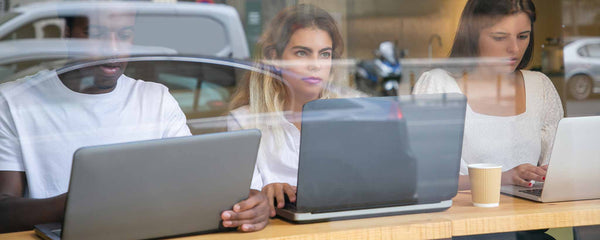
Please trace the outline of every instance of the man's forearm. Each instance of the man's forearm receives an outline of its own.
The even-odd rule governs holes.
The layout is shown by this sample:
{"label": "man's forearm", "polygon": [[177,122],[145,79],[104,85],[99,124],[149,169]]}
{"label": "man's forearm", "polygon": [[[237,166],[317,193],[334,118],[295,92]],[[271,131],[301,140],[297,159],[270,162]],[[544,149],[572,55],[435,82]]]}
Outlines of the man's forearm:
{"label": "man's forearm", "polygon": [[59,222],[63,220],[66,198],[66,193],[52,198],[42,199],[33,199],[10,196],[0,196],[0,232],[9,232],[29,230],[36,224],[55,222]]}

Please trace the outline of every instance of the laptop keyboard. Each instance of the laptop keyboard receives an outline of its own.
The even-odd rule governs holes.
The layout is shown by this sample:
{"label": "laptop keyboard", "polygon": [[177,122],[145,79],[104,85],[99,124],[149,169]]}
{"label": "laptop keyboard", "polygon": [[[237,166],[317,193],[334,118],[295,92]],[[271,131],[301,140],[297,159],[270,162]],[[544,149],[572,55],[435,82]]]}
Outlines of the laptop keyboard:
{"label": "laptop keyboard", "polygon": [[297,202],[286,202],[284,208],[285,209],[289,210],[293,210],[293,211],[297,210],[296,203]]}
{"label": "laptop keyboard", "polygon": [[519,190],[519,192],[521,192],[533,195],[540,197],[542,193],[542,189],[528,189],[526,190]]}
{"label": "laptop keyboard", "polygon": [[51,230],[51,233],[56,234],[56,236],[61,236],[62,229],[54,229],[56,230]]}

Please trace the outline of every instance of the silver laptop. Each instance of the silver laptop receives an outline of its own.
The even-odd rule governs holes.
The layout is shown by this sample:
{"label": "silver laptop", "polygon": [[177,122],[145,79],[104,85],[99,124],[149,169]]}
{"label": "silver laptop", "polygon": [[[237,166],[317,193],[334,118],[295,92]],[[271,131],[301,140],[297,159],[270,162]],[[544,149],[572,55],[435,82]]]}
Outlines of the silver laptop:
{"label": "silver laptop", "polygon": [[237,202],[247,197],[260,139],[260,133],[257,129],[240,131],[125,143],[81,148],[75,152],[64,219],[63,223],[36,225],[35,230],[38,235],[46,239],[142,239],[219,231],[221,227],[220,213],[229,209]]}
{"label": "silver laptop", "polygon": [[309,102],[303,107],[297,190],[297,202],[287,203],[285,208],[276,210],[279,216],[293,222],[309,222],[445,210],[452,205],[451,199],[456,195],[466,106],[466,98],[459,94],[432,94],[394,97],[359,98],[341,99],[326,99]]}
{"label": "silver laptop", "polygon": [[501,187],[501,192],[507,194],[516,196],[540,202],[552,202],[591,199],[600,198],[600,160],[600,148],[598,144],[598,139],[600,136],[600,116],[595,116],[591,117],[578,117],[564,118],[559,122],[550,159],[545,181],[544,183],[536,183],[530,188],[508,185]]}

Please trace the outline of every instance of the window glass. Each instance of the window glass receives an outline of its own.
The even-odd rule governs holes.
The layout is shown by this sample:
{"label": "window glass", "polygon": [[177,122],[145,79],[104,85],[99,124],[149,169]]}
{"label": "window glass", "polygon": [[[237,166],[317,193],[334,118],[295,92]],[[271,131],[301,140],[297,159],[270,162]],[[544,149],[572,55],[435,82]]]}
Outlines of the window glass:
{"label": "window glass", "polygon": [[[212,0],[72,2],[47,0],[51,5],[24,0],[13,0],[0,18],[0,84],[27,76],[50,75],[60,89],[90,95],[111,92],[120,76],[129,76],[128,83],[143,88],[140,92],[155,90],[151,95],[138,98],[136,104],[155,103],[149,109],[158,109],[168,104],[173,112],[161,116],[168,120],[179,117],[194,135],[243,129],[259,129],[263,135],[256,169],[262,176],[252,182],[251,188],[260,190],[272,183],[283,183],[298,187],[300,162],[313,152],[336,150],[326,156],[345,156],[331,161],[342,161],[361,155],[355,162],[334,164],[353,186],[338,191],[345,193],[357,189],[373,190],[367,193],[343,195],[336,191],[327,191],[331,198],[338,196],[357,201],[343,207],[361,207],[363,197],[382,196],[390,197],[376,203],[382,206],[440,201],[436,197],[459,199],[453,207],[472,207],[469,164],[485,163],[501,165],[503,186],[543,183],[555,151],[560,124],[582,117],[600,117],[600,0],[299,0]],[[23,99],[16,98],[12,103],[31,100],[33,106],[22,111],[41,110],[16,122],[18,129],[37,129],[39,123],[68,122],[94,132],[102,121],[75,121],[86,112],[71,111],[72,106],[82,102],[65,97],[69,101],[39,102],[24,87]],[[385,169],[397,170],[375,177],[390,176],[393,184],[369,184],[376,178],[354,178],[388,159]],[[582,146],[588,146],[596,127],[590,127],[588,135],[571,139],[569,160],[577,163]],[[589,162],[563,165],[568,177],[594,176],[598,173],[578,174],[596,168],[590,157]],[[58,128],[53,132],[18,139],[51,142],[51,136],[84,136]],[[533,210],[556,205],[528,202],[502,194],[499,210],[509,204],[531,204]],[[115,131],[123,138],[94,142],[88,145],[143,140],[138,135]],[[577,182],[563,185],[563,193],[592,193],[588,186]],[[568,229],[540,231],[560,239],[579,230],[567,223]],[[124,124],[132,131],[147,126],[113,115],[114,125]],[[511,230],[499,229],[501,239],[518,236]],[[68,172],[71,161],[63,156],[60,171]],[[511,218],[510,226],[532,226]],[[141,113],[127,116],[143,121],[147,116]],[[50,120],[43,117],[52,113],[66,113]],[[67,189],[68,178],[60,180],[62,190]],[[20,131],[0,129],[0,135]],[[581,133],[568,129],[571,138]],[[540,223],[537,229],[554,228]],[[566,169],[588,164],[590,168]],[[75,31],[65,32],[71,22]],[[316,151],[305,150],[310,143]],[[501,214],[513,214],[511,208]],[[319,164],[332,163],[321,159]],[[64,96],[53,92],[49,96]],[[18,16],[27,18],[16,22]]]}
{"label": "window glass", "polygon": [[[222,23],[207,17],[185,16],[151,15],[139,15],[136,19],[134,43],[140,45],[159,46],[171,48],[175,50],[180,54],[213,55],[224,57],[231,57],[231,45],[233,40],[227,34]],[[160,32],[155,31],[160,28]]]}
{"label": "window glass", "polygon": [[589,57],[596,58],[600,58],[600,44],[594,44],[587,46],[587,48],[589,53]]}
{"label": "window glass", "polygon": [[583,57],[587,57],[589,56],[587,47],[585,46],[583,47],[582,47],[577,51],[579,55]]}
{"label": "window glass", "polygon": [[8,40],[36,39],[62,38],[64,31],[64,18],[46,18],[44,19],[36,19],[36,20],[18,28],[18,29],[10,33],[3,37],[1,41]]}

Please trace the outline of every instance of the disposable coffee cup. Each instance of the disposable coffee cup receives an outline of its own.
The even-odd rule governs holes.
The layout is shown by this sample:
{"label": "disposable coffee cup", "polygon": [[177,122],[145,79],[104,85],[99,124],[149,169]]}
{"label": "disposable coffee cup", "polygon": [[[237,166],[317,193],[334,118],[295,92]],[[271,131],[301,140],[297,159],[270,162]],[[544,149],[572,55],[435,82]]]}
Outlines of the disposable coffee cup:
{"label": "disposable coffee cup", "polygon": [[477,207],[495,207],[499,206],[501,182],[502,166],[494,164],[480,163],[482,164],[472,164],[468,165],[468,170],[471,187],[471,192],[473,205]]}

